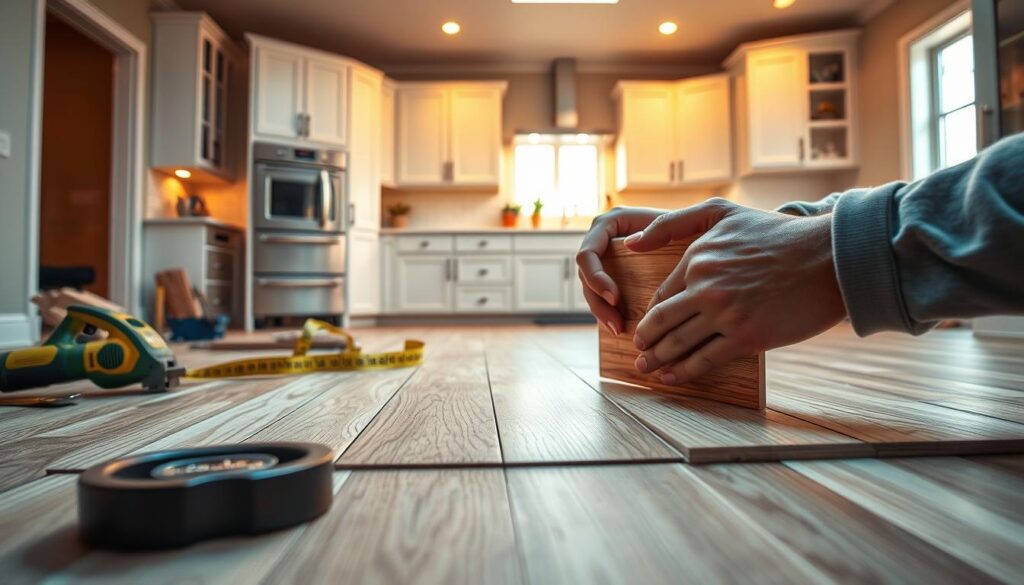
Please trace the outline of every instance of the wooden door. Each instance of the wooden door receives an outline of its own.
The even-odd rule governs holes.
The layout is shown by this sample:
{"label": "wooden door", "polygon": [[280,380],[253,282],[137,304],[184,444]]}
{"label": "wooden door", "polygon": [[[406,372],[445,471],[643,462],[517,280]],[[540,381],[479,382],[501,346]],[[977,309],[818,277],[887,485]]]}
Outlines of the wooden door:
{"label": "wooden door", "polygon": [[255,134],[262,137],[295,139],[299,138],[302,125],[299,115],[303,113],[302,95],[303,83],[303,59],[299,53],[280,49],[257,46],[255,53]]}
{"label": "wooden door", "polygon": [[393,281],[394,285],[394,302],[396,310],[403,313],[446,313],[452,311],[452,287],[451,277],[452,273],[451,260],[448,256],[435,255],[398,255],[395,260]]}
{"label": "wooden door", "polygon": [[661,83],[629,87],[623,90],[620,103],[620,129],[618,155],[618,183],[620,189],[635,187],[665,187],[674,183],[675,145],[674,116],[674,85]]}
{"label": "wooden door", "polygon": [[347,65],[341,61],[315,57],[306,57],[305,62],[305,108],[307,132],[306,139],[313,142],[341,148],[346,143],[345,108],[347,77]]}
{"label": "wooden door", "polygon": [[766,49],[750,53],[747,64],[747,102],[749,110],[749,161],[751,169],[774,169],[797,168],[802,166],[805,143],[807,98],[806,83],[806,52],[798,49]]}
{"label": "wooden door", "polygon": [[676,118],[678,168],[676,175],[677,183],[697,183],[730,179],[732,175],[732,157],[730,91],[730,78],[724,74],[682,81],[677,87]]}
{"label": "wooden door", "polygon": [[569,280],[568,275],[572,274],[571,258],[563,254],[544,254],[515,256],[514,310],[521,312],[568,312],[571,306]]}
{"label": "wooden door", "polygon": [[428,186],[445,184],[446,175],[448,123],[446,92],[442,86],[400,87],[397,92],[397,118],[396,181],[399,185]]}
{"label": "wooden door", "polygon": [[449,180],[452,184],[467,186],[497,186],[500,181],[500,165],[502,146],[502,89],[493,87],[455,87],[451,89],[449,96],[450,126]]}

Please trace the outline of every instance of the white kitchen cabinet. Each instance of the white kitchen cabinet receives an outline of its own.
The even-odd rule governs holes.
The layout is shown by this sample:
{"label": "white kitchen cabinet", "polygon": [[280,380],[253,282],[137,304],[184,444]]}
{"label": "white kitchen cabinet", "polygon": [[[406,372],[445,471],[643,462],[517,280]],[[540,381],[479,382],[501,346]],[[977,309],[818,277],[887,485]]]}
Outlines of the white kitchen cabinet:
{"label": "white kitchen cabinet", "polygon": [[352,316],[372,316],[380,313],[382,296],[381,283],[381,250],[379,234],[375,231],[368,231],[354,229],[349,232],[347,249],[348,253],[346,284],[348,288],[346,297],[349,301],[348,310]]}
{"label": "white kitchen cabinet", "polygon": [[398,313],[447,313],[452,311],[453,304],[452,289],[452,259],[446,255],[397,255],[394,264],[394,307]]}
{"label": "white kitchen cabinet", "polygon": [[229,98],[235,67],[241,56],[239,50],[224,32],[206,14],[199,12],[162,12],[153,14],[153,104],[151,165],[158,170],[169,172],[180,169],[190,170],[195,181],[221,182],[233,180],[234,160],[228,155],[241,147],[231,143],[228,130]]}
{"label": "white kitchen cabinet", "polygon": [[856,126],[856,77],[858,29],[781,38],[742,45],[723,63],[736,80],[737,153],[741,175],[767,172],[786,172],[822,169],[852,169],[858,165]]}
{"label": "white kitchen cabinet", "polygon": [[382,84],[381,100],[380,149],[380,182],[382,186],[393,188],[395,184],[395,149],[396,145],[395,110],[396,106],[395,99],[395,85],[392,80],[385,78]]}
{"label": "white kitchen cabinet", "polygon": [[507,85],[503,82],[418,82],[396,84],[396,171],[395,182],[397,187],[470,187],[497,188],[501,178],[502,132],[502,101]]}
{"label": "white kitchen cabinet", "polygon": [[252,87],[253,139],[301,145],[308,144],[339,148],[346,146],[346,103],[349,61],[343,57],[249,34],[248,38],[253,50]]}
{"label": "white kitchen cabinet", "polygon": [[567,274],[571,272],[570,257],[563,254],[545,254],[516,256],[514,260],[515,269],[514,292],[514,308],[520,312],[564,312],[570,309],[571,298],[570,293],[571,283]]}
{"label": "white kitchen cabinet", "polygon": [[380,181],[379,177],[380,157],[380,107],[382,74],[378,71],[367,67],[353,66],[349,70],[348,122],[349,132],[347,139],[348,149],[348,194],[350,226],[354,229],[378,231],[381,223]]}
{"label": "white kitchen cabinet", "polygon": [[732,156],[730,98],[730,84],[727,75],[714,75],[675,81],[619,82],[614,93],[618,108],[619,128],[616,144],[616,176],[619,189],[670,188],[688,184],[727,181],[732,177]]}

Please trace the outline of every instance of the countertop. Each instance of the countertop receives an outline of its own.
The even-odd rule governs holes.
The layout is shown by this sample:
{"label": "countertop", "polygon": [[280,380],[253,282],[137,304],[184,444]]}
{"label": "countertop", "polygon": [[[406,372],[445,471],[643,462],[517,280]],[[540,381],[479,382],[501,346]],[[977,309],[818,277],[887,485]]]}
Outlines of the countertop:
{"label": "countertop", "polygon": [[204,216],[192,216],[190,217],[171,217],[153,218],[145,219],[143,223],[146,225],[204,225],[215,227],[227,228],[244,232],[244,228],[235,224],[222,221],[212,217]]}
{"label": "countertop", "polygon": [[451,234],[455,235],[466,234],[481,234],[550,235],[564,234],[571,235],[581,235],[587,232],[588,228],[541,228],[537,229],[525,228],[509,228],[495,227],[473,228],[382,228],[380,232],[383,235],[440,235]]}

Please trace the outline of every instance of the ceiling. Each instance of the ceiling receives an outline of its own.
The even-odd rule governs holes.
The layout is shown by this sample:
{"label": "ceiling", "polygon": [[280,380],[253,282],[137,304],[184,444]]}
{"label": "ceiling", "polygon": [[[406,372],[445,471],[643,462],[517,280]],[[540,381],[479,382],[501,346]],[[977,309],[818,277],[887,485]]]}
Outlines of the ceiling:
{"label": "ceiling", "polygon": [[[799,0],[787,10],[773,9],[770,0],[621,0],[617,5],[549,5],[511,4],[511,0],[244,0],[176,0],[181,9],[206,11],[233,36],[252,32],[341,53],[382,68],[510,63],[542,63],[561,56],[575,57],[584,62],[607,64],[718,64],[738,43],[764,38],[855,25],[890,2],[883,0]],[[678,22],[679,31],[668,38],[657,33],[657,25],[666,19]],[[448,19],[461,23],[463,32],[453,37],[442,33],[439,26]]]}

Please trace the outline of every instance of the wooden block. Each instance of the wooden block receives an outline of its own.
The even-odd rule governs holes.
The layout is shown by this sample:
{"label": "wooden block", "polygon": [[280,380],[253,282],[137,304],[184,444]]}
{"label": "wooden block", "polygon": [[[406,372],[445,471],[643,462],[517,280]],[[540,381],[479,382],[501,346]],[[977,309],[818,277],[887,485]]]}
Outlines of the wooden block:
{"label": "wooden block", "polygon": [[765,409],[764,353],[738,360],[714,370],[696,381],[680,386],[670,386],[661,383],[659,374],[642,374],[635,369],[634,362],[639,353],[632,340],[638,323],[644,315],[647,305],[657,289],[677,264],[690,242],[674,243],[659,250],[641,254],[633,253],[626,249],[622,238],[615,238],[603,259],[604,268],[619,286],[622,297],[620,305],[625,321],[625,328],[621,335],[613,336],[602,328],[599,334],[600,376],[647,387],[655,390],[708,399],[755,409]]}
{"label": "wooden block", "polygon": [[199,318],[203,316],[201,307],[194,295],[193,288],[187,273],[183,268],[178,268],[155,273],[156,285],[164,287],[166,302],[167,316],[178,319],[187,318]]}

